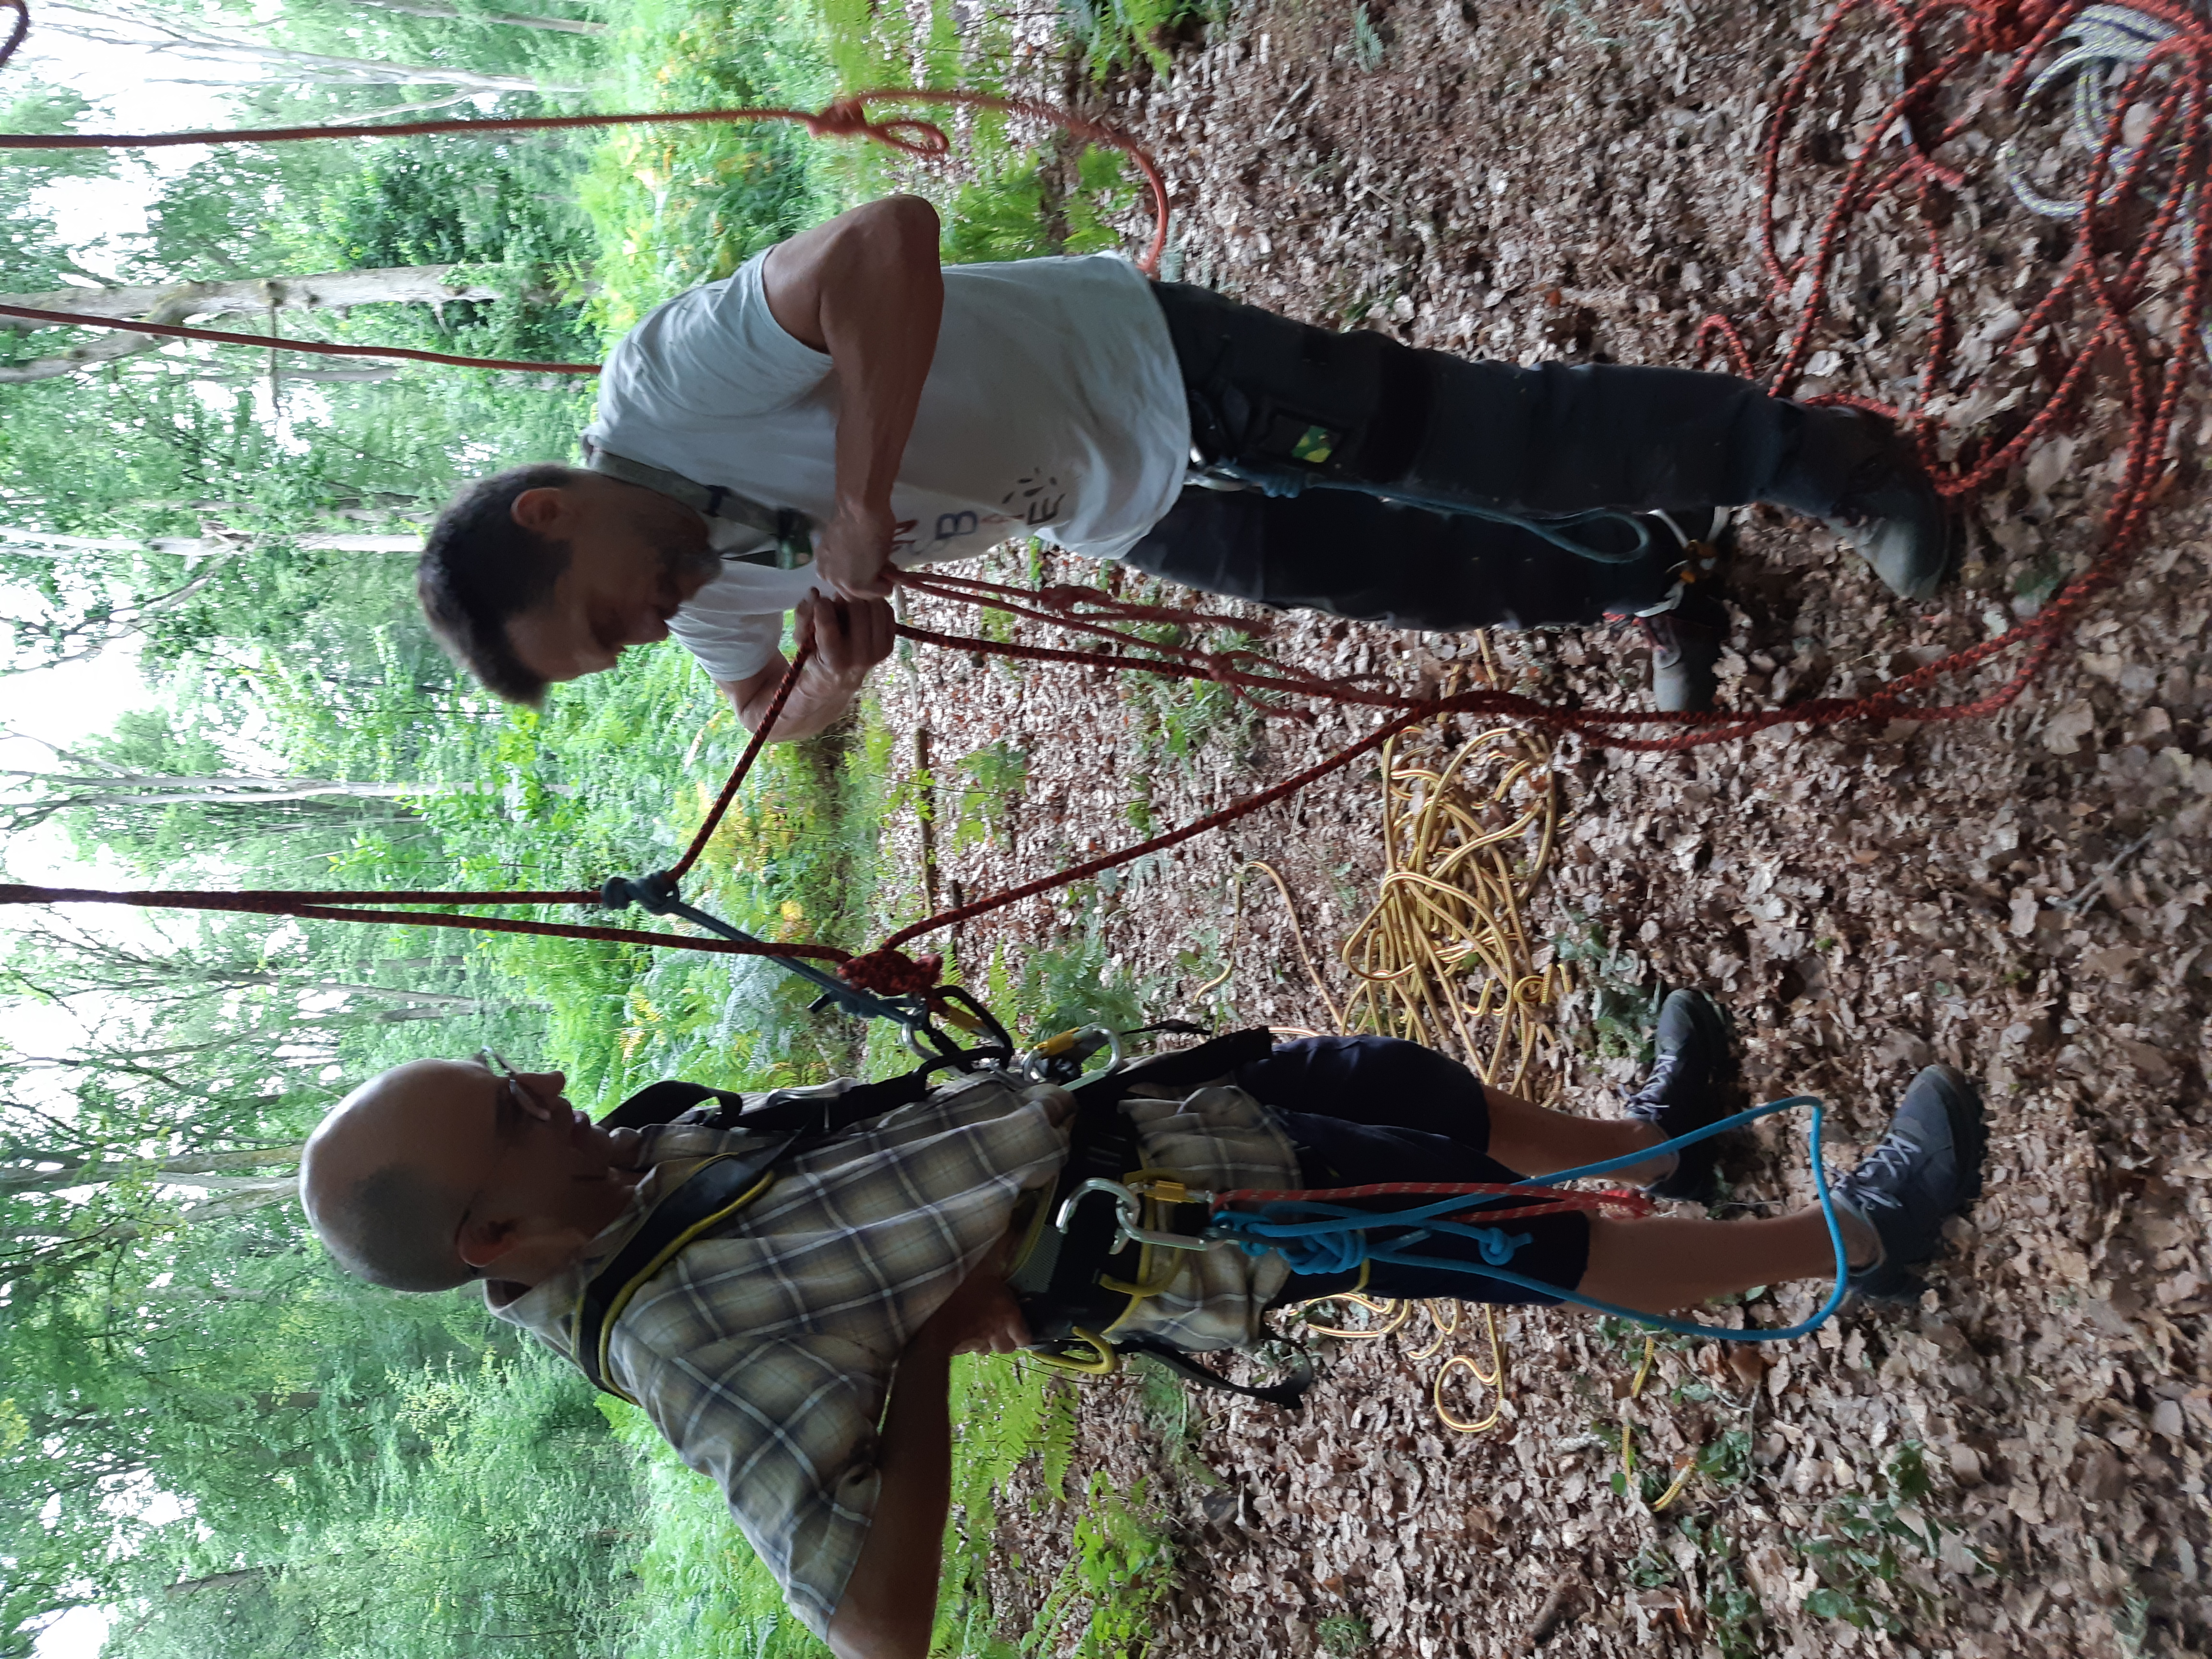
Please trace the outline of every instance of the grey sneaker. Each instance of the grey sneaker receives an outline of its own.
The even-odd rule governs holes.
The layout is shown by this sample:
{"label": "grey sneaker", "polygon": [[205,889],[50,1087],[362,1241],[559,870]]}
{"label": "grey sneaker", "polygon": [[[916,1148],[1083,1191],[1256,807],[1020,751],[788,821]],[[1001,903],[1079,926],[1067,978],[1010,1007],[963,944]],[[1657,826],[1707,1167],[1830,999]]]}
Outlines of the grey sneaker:
{"label": "grey sneaker", "polygon": [[1928,1287],[1917,1273],[1938,1254],[1947,1218],[1965,1212],[1980,1194],[1986,1141],[1980,1093],[1963,1073],[1948,1066],[1932,1066],[1921,1071],[1908,1089],[1885,1138],[1858,1167],[1831,1186],[1835,1203],[1872,1229],[1882,1248],[1875,1262],[1850,1273],[1849,1286],[1870,1301],[1911,1302]]}
{"label": "grey sneaker", "polygon": [[1653,708],[1663,712],[1708,712],[1714,707],[1717,663],[1729,630],[1725,607],[1705,580],[1685,590],[1672,610],[1636,618],[1638,628],[1646,641],[1651,654],[1651,696]]}
{"label": "grey sneaker", "polygon": [[[1718,1005],[1702,991],[1681,989],[1669,994],[1661,1007],[1655,1042],[1655,1058],[1650,1075],[1625,1104],[1626,1115],[1652,1124],[1668,1139],[1703,1127],[1727,1115],[1723,1089],[1734,1070],[1727,1026]],[[1679,1151],[1674,1170],[1644,1189],[1651,1197],[1703,1202],[1713,1189],[1722,1136],[1716,1136]]]}
{"label": "grey sneaker", "polygon": [[1878,416],[1857,413],[1856,430],[1840,436],[1848,468],[1840,500],[1822,522],[1854,548],[1895,594],[1912,601],[1927,599],[1937,591],[1950,571],[1953,559],[1953,520],[1910,438]]}
{"label": "grey sneaker", "polygon": [[1660,547],[1675,549],[1681,578],[1677,597],[1669,609],[1632,618],[1651,653],[1653,707],[1663,712],[1705,712],[1712,708],[1717,685],[1716,667],[1729,632],[1729,617],[1718,594],[1717,565],[1729,538],[1731,517],[1726,508],[1702,508],[1680,513],[1656,510],[1637,514]]}

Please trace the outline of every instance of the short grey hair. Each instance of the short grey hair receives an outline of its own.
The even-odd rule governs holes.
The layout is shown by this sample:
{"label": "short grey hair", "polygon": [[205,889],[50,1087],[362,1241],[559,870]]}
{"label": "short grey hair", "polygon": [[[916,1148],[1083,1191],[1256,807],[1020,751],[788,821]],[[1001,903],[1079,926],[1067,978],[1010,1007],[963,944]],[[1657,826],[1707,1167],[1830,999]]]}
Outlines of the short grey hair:
{"label": "short grey hair", "polygon": [[352,1274],[374,1285],[407,1292],[434,1292],[453,1289],[480,1276],[459,1259],[450,1240],[456,1211],[452,1197],[416,1171],[395,1164],[371,1173],[337,1197],[334,1213],[315,1217],[316,1231],[335,1259]]}

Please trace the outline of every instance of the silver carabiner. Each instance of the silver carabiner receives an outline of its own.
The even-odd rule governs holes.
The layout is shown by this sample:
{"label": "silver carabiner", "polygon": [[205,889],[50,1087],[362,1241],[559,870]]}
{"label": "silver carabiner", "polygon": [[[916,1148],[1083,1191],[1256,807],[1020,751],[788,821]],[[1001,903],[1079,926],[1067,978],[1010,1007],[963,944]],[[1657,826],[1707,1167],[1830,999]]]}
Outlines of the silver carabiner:
{"label": "silver carabiner", "polygon": [[1126,1053],[1121,1033],[1109,1027],[1092,1024],[1064,1032],[1024,1052],[1017,1063],[1021,1077],[1033,1084],[1042,1084],[1048,1080],[1043,1074],[1044,1066],[1059,1054],[1094,1035],[1103,1038],[1109,1063],[1101,1070],[1083,1075],[1079,1085],[1101,1080],[1121,1069],[1125,1061]]}
{"label": "silver carabiner", "polygon": [[1074,1212],[1082,1200],[1096,1192],[1113,1197],[1116,1210],[1116,1233],[1114,1249],[1117,1251],[1132,1242],[1163,1248],[1203,1252],[1209,1248],[1207,1240],[1147,1229],[1141,1225],[1142,1209],[1140,1198],[1123,1183],[1095,1176],[1084,1182],[1060,1204],[1053,1224],[1064,1235],[1069,1231]]}

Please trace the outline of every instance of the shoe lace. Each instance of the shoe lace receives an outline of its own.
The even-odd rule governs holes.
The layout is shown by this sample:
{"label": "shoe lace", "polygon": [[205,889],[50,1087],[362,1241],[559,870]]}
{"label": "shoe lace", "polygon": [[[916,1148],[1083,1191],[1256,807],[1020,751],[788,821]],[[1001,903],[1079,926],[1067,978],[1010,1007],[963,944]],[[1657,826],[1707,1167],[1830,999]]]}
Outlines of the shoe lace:
{"label": "shoe lace", "polygon": [[1646,1121],[1657,1122],[1669,1104],[1665,1097],[1667,1087],[1681,1059],[1680,1052],[1662,1053],[1656,1057],[1651,1073],[1638,1089],[1625,1096],[1624,1109],[1626,1115]]}
{"label": "shoe lace", "polygon": [[1901,1207],[1901,1200],[1887,1188],[1888,1183],[1902,1180],[1921,1150],[1917,1142],[1893,1132],[1885,1137],[1872,1153],[1854,1170],[1834,1183],[1832,1189],[1837,1196],[1859,1206],[1869,1206],[1893,1209]]}

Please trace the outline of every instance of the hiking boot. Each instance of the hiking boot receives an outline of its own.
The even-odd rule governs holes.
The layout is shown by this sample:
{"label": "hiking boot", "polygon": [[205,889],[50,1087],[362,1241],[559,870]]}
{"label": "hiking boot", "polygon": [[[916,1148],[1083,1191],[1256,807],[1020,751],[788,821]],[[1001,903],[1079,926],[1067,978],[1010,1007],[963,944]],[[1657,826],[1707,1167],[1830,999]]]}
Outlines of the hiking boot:
{"label": "hiking boot", "polygon": [[1878,1302],[1912,1302],[1928,1287],[1917,1273],[1939,1252],[1945,1220],[1966,1210],[1981,1194],[1985,1137],[1981,1097],[1970,1079],[1947,1065],[1923,1069],[1908,1089],[1885,1138],[1856,1169],[1831,1186],[1836,1206],[1863,1222],[1880,1240],[1881,1254],[1874,1263],[1851,1271],[1848,1285],[1863,1297]]}
{"label": "hiking boot", "polygon": [[1847,425],[1838,420],[1822,434],[1829,449],[1828,462],[1843,481],[1833,507],[1818,516],[1852,547],[1899,598],[1920,601],[1932,596],[1949,573],[1953,556],[1953,520],[1911,439],[1887,420],[1856,410],[1808,411],[1851,418]]}
{"label": "hiking boot", "polygon": [[[1705,1127],[1727,1115],[1722,1087],[1734,1071],[1727,1027],[1718,1005],[1702,991],[1682,989],[1671,993],[1662,1006],[1657,1024],[1653,1068],[1643,1085],[1626,1103],[1626,1115],[1651,1124],[1668,1139]],[[1674,1169],[1644,1189],[1656,1198],[1702,1202],[1713,1189],[1721,1137],[1716,1136],[1677,1151]]]}
{"label": "hiking boot", "polygon": [[1725,508],[1705,508],[1679,514],[1655,510],[1637,515],[1662,548],[1677,549],[1682,574],[1674,600],[1668,609],[1637,616],[1633,620],[1650,650],[1652,666],[1651,696],[1654,707],[1663,712],[1705,712],[1712,708],[1717,688],[1716,667],[1730,629],[1726,611],[1718,595],[1717,566],[1729,529],[1729,514]]}
{"label": "hiking boot", "polygon": [[1729,625],[1725,607],[1707,580],[1686,588],[1671,610],[1634,619],[1650,648],[1651,659],[1651,698],[1654,708],[1662,712],[1709,712],[1714,706],[1718,659],[1728,637]]}

